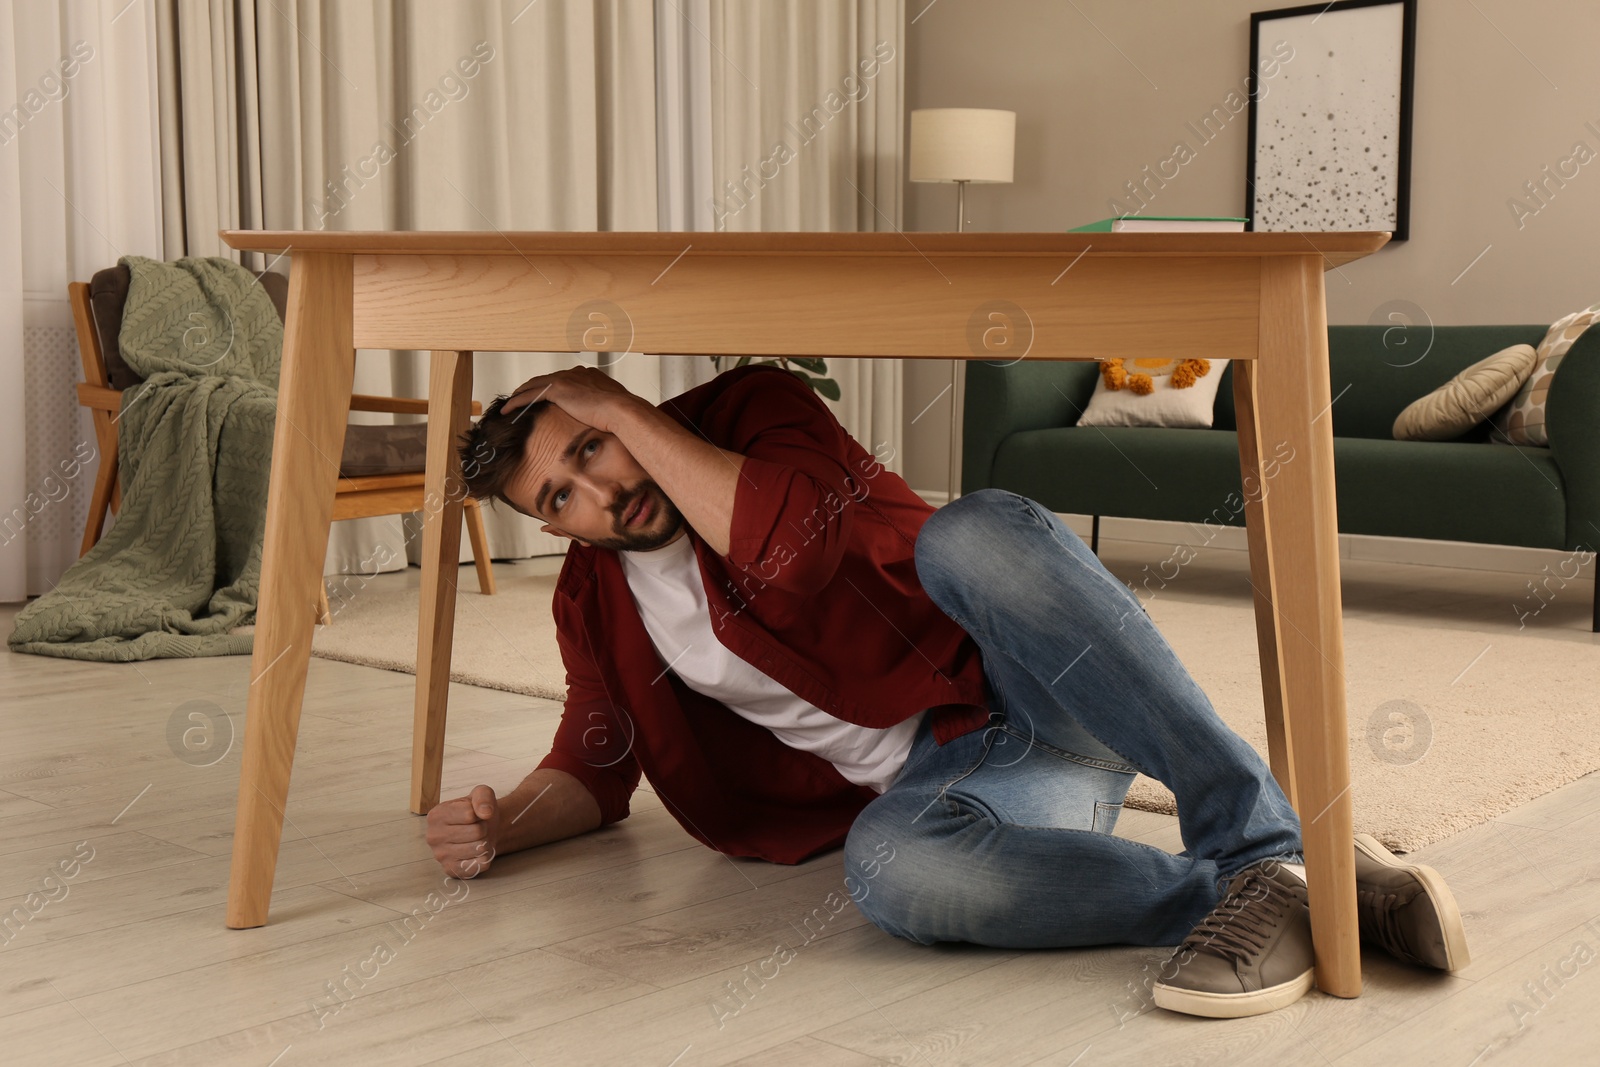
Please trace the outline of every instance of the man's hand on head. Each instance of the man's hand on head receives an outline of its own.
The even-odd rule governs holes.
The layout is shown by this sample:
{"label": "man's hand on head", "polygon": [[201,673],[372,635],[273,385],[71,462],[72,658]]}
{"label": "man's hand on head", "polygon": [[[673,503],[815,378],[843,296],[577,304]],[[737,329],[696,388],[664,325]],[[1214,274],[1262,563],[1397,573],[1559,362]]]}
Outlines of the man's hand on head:
{"label": "man's hand on head", "polygon": [[502,411],[511,412],[541,400],[549,400],[577,421],[609,433],[617,433],[619,417],[629,406],[645,402],[615,379],[593,367],[580,365],[563,370],[536,376],[523,383],[503,406]]}
{"label": "man's hand on head", "polygon": [[486,785],[477,785],[468,796],[441,802],[430,810],[427,816],[426,840],[447,875],[459,878],[471,878],[487,870],[495,855],[499,828],[499,805],[494,789]]}

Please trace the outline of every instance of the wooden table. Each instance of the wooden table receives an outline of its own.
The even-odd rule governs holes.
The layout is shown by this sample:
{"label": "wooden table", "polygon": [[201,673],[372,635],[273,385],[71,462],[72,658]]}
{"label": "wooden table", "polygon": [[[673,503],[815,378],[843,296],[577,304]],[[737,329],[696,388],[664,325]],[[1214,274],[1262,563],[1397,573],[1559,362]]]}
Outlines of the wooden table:
{"label": "wooden table", "polygon": [[[1029,359],[1096,359],[1133,351],[1232,359],[1251,568],[1272,772],[1301,817],[1319,989],[1346,998],[1361,993],[1323,272],[1378,250],[1387,233],[1086,234],[1068,233],[377,232],[221,231],[232,248],[292,255],[256,628],[226,922],[237,929],[266,923],[303,695],[357,348],[432,350],[411,811],[424,815],[439,799],[463,494],[451,439],[467,427],[474,351],[609,351],[624,346],[635,353],[1014,359],[1016,336],[989,326],[1027,327]],[[1295,457],[1263,475],[1262,460],[1288,443]]]}

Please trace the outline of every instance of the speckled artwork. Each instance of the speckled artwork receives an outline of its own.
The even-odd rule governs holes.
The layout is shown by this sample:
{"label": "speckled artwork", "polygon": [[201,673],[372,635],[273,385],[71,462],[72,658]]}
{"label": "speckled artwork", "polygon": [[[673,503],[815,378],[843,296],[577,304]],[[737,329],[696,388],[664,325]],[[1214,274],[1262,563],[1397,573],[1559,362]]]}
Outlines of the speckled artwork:
{"label": "speckled artwork", "polygon": [[1294,54],[1255,105],[1255,177],[1250,214],[1256,231],[1396,230],[1400,168],[1403,6],[1396,3],[1272,19],[1261,23],[1260,38],[1263,52],[1271,42],[1288,41]]}

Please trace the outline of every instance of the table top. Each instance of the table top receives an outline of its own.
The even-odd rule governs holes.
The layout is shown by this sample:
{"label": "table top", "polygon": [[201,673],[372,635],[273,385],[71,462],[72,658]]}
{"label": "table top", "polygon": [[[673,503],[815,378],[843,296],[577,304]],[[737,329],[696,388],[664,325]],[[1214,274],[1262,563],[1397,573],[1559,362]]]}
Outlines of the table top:
{"label": "table top", "polygon": [[1327,270],[1374,253],[1391,238],[1384,231],[1235,233],[910,232],[528,231],[365,231],[219,230],[223,242],[238,250],[269,252],[325,252],[358,255],[506,255],[771,256],[1063,257],[1090,256],[1243,257],[1321,255]]}

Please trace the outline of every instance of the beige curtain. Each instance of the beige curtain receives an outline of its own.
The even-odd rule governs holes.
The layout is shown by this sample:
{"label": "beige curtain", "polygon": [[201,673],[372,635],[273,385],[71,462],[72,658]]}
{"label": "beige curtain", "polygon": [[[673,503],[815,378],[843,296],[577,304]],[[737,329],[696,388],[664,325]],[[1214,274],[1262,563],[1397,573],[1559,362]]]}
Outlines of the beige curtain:
{"label": "beige curtain", "polygon": [[[665,231],[712,231],[711,170],[711,52],[706,30],[710,22],[709,0],[655,0],[658,228]],[[715,363],[704,355],[670,355],[654,357],[660,364],[662,396],[673,396],[712,379],[718,372]]]}
{"label": "beige curtain", "polygon": [[[166,256],[232,254],[215,236],[220,228],[597,230],[714,229],[894,230],[900,227],[904,0],[470,0],[447,4],[401,0],[157,0]],[[535,374],[592,361],[652,403],[710,377],[716,370],[705,357],[492,353],[476,360],[474,397],[485,403]],[[848,430],[893,470],[902,470],[902,365],[896,360],[833,358],[827,364],[843,395],[830,406]],[[389,558],[417,560],[421,537],[413,517],[336,522],[326,572],[372,570],[381,545]],[[426,390],[425,353],[358,352],[356,388],[362,392],[420,397]],[[563,552],[568,542],[538,532],[538,524],[503,508],[487,511],[492,552],[500,559]],[[761,168],[779,138],[795,153],[762,188],[730,201],[724,190]],[[287,262],[251,255],[240,260],[253,269],[286,270]],[[356,414],[352,420],[376,422],[398,417]]]}
{"label": "beige curtain", "polygon": [[[904,0],[711,0],[709,25],[714,227],[731,231],[897,231],[902,227]],[[828,375],[840,383],[841,400],[828,403],[847,430],[892,471],[902,473],[903,365],[899,359],[827,358]]]}
{"label": "beige curtain", "polygon": [[[259,113],[253,4],[209,4],[204,0],[162,0],[154,8],[156,26],[162,221],[165,258],[219,255],[239,259],[217,236],[218,229],[262,225]],[[245,263],[259,273],[265,263]],[[287,273],[287,261],[278,270]],[[242,117],[247,129],[238,128]]]}
{"label": "beige curtain", "polygon": [[[219,228],[326,229],[654,230],[656,223],[654,44],[651,0],[599,0],[593,3],[440,3],[332,0],[161,0],[161,81],[167,257],[233,254],[214,236]],[[375,557],[417,560],[421,538],[414,517],[336,522],[330,540],[326,572],[372,571]],[[476,360],[474,398],[486,403],[532,376],[598,358],[567,353],[485,353]],[[355,386],[362,393],[425,396],[426,353],[360,351]],[[540,533],[537,523],[502,507],[485,511],[493,555],[503,558],[563,552],[566,541]],[[615,373],[631,390],[656,399],[648,360],[622,360]],[[253,269],[286,270],[287,261],[241,260]],[[392,417],[357,413],[351,419],[378,422]]]}

